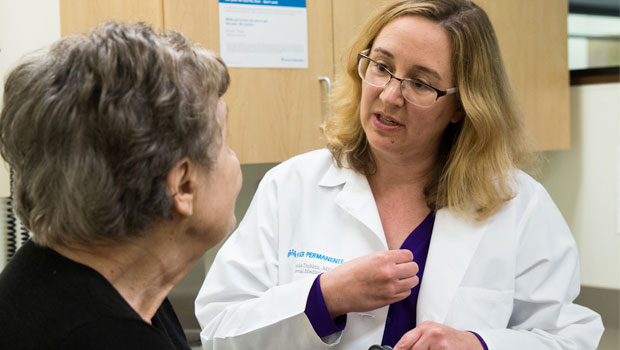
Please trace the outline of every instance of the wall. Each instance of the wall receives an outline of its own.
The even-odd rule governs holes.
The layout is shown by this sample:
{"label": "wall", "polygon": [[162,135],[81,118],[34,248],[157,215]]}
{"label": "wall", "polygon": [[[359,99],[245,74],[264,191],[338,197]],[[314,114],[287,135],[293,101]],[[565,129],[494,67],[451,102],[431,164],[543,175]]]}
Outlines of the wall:
{"label": "wall", "polygon": [[[19,59],[26,54],[45,47],[60,38],[60,13],[58,0],[0,0],[0,101],[2,101],[2,94],[4,82],[6,75]],[[10,191],[7,167],[4,162],[0,161],[0,197],[8,196]]]}
{"label": "wall", "polygon": [[619,213],[620,187],[620,93],[620,83],[608,84],[571,86],[571,150],[546,152],[547,162],[540,180],[550,193],[566,219],[577,241],[580,251],[582,285],[601,288],[620,289],[620,217]]}
{"label": "wall", "polygon": [[572,13],[568,17],[568,61],[570,70],[584,69],[598,67],[604,67],[617,66],[620,62],[620,42],[612,38],[620,36],[620,17],[578,14]]}

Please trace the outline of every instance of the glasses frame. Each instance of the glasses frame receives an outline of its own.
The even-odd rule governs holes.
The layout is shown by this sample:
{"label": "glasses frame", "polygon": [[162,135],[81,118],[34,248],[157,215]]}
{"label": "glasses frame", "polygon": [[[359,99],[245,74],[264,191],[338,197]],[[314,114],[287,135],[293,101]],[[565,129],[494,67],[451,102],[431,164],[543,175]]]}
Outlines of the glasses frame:
{"label": "glasses frame", "polygon": [[[368,56],[370,49],[367,49],[360,52],[357,57],[358,63],[358,74],[362,80],[372,86],[379,87],[385,87],[394,79],[399,82],[400,90],[401,94],[406,101],[410,103],[423,108],[432,106],[440,97],[449,95],[457,92],[459,87],[455,87],[444,90],[441,90],[433,86],[423,82],[417,79],[403,78],[396,77],[385,65],[378,62]],[[410,81],[421,84],[430,88],[436,92],[437,96],[431,104],[427,106],[420,105],[407,99],[403,93],[403,85],[405,81]],[[372,62],[383,67],[388,74],[390,75],[390,79],[383,85],[376,85],[366,80],[362,75],[361,70],[361,66],[362,58],[367,59]]]}

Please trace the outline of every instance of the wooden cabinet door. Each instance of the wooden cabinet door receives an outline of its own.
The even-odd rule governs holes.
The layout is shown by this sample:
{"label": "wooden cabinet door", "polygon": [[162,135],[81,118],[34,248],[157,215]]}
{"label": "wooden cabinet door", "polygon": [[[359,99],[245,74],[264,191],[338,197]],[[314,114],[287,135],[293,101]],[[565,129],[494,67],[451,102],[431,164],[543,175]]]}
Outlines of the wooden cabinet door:
{"label": "wooden cabinet door", "polygon": [[495,28],[503,58],[514,90],[522,110],[526,126],[534,137],[539,150],[569,149],[570,145],[570,115],[568,54],[567,43],[568,37],[567,30],[568,0],[526,0],[514,1],[476,0],[476,3],[486,11]]}
{"label": "wooden cabinet door", "polygon": [[[495,28],[504,62],[514,90],[521,107],[526,126],[535,139],[539,150],[567,149],[570,145],[569,74],[567,59],[567,24],[568,5],[567,0],[524,0],[518,1],[474,0],[478,5],[486,11]],[[344,49],[371,13],[379,6],[391,0],[333,0],[334,26],[334,39],[336,63],[336,72],[342,69],[340,58]]]}
{"label": "wooden cabinet door", "polygon": [[335,69],[336,74],[339,74],[344,68],[343,56],[353,40],[359,33],[362,26],[373,12],[387,3],[393,0],[333,0],[334,43]]}
{"label": "wooden cabinet door", "polygon": [[[229,107],[229,144],[236,153],[242,163],[279,162],[298,154],[326,146],[320,131],[320,125],[327,116],[326,87],[317,79],[321,76],[327,76],[333,79],[332,8],[331,0],[308,0],[307,4],[308,42],[308,56],[309,64],[308,69],[230,68],[231,78],[230,88],[224,97]],[[217,0],[164,0],[164,18],[165,28],[177,30],[206,47],[219,53],[219,9]]]}
{"label": "wooden cabinet door", "polygon": [[142,21],[147,22],[157,28],[163,28],[163,19],[162,4],[161,0],[134,0],[130,1],[122,0],[60,0],[60,10],[61,36],[84,32],[107,20],[113,20],[121,22],[131,22]]}
{"label": "wooden cabinet door", "polygon": [[[370,14],[388,0],[307,0],[309,68],[303,69],[230,68],[232,83],[225,97],[230,109],[230,128],[229,143],[243,163],[279,162],[297,154],[323,147],[324,143],[319,127],[328,114],[326,87],[317,79],[321,76],[334,77],[334,72],[340,70],[342,53]],[[505,64],[523,113],[526,125],[534,137],[540,150],[564,149],[569,147],[570,126],[569,121],[569,77],[567,61],[567,0],[532,0],[512,1],[476,0],[486,11],[494,24]],[[61,30],[63,35],[84,31],[107,19],[122,21],[148,21],[156,27],[178,30],[207,48],[219,52],[219,0],[60,0],[61,16]]]}

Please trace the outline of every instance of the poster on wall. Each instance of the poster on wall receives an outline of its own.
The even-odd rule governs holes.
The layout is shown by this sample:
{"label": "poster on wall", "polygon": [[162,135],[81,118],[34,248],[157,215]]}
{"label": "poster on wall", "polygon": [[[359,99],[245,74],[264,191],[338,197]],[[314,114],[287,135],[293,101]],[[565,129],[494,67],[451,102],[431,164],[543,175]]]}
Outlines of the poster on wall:
{"label": "poster on wall", "polygon": [[306,0],[219,0],[220,54],[229,67],[262,68],[308,68],[308,45]]}

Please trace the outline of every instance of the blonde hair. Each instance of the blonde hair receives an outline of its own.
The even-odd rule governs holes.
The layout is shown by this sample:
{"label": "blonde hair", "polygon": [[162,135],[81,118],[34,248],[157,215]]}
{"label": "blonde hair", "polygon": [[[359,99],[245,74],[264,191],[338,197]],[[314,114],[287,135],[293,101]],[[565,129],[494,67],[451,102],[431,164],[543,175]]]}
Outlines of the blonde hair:
{"label": "blonde hair", "polygon": [[364,175],[372,175],[376,169],[360,119],[361,80],[357,72],[357,54],[363,50],[371,48],[375,39],[384,26],[396,18],[404,16],[420,16],[433,21],[445,30],[451,43],[452,59],[451,64],[459,91],[459,98],[465,115],[460,122],[448,126],[444,133],[437,164],[432,179],[425,189],[427,204],[432,210],[448,207],[457,211],[472,213],[477,220],[484,220],[497,211],[502,204],[514,196],[510,183],[510,173],[525,164],[534,155],[530,151],[530,142],[524,127],[503,63],[493,27],[485,12],[470,0],[406,0],[393,3],[381,8],[371,16],[343,59],[346,69],[337,79],[332,95],[333,115],[323,126],[330,150],[339,166],[344,164]]}

